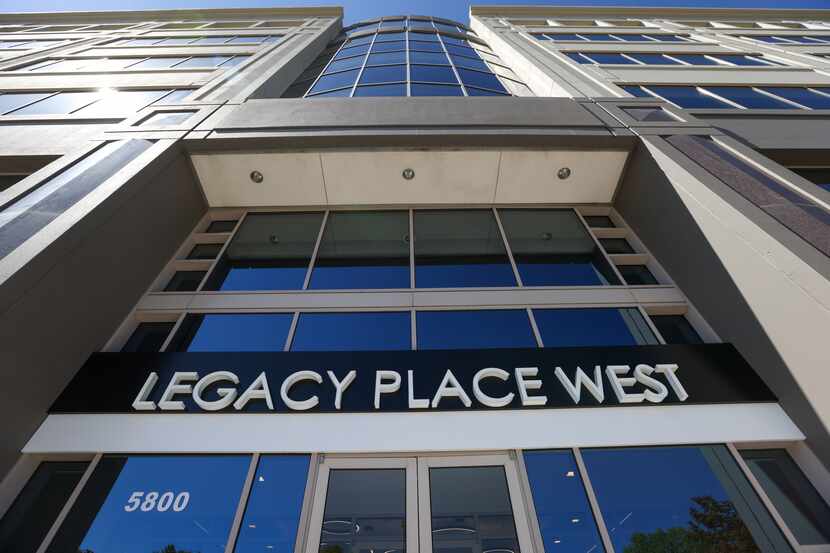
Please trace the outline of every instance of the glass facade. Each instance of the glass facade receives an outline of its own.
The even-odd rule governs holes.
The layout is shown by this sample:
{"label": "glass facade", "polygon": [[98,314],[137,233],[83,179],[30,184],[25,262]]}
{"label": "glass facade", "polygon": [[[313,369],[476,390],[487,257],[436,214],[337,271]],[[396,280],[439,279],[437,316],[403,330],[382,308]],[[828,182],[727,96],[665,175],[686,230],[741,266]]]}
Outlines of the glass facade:
{"label": "glass facade", "polygon": [[344,33],[323,52],[286,92],[282,97],[302,97],[441,96],[481,96],[532,95],[516,74],[500,60],[496,54],[468,28],[456,23],[430,18],[405,17],[384,19],[370,23],[360,23],[344,29]]}
{"label": "glass facade", "polygon": [[700,109],[830,109],[830,87],[800,87],[796,86],[782,87],[717,86],[665,85],[653,85],[631,86],[627,85],[620,88],[637,97],[656,97],[670,102],[682,108]]}

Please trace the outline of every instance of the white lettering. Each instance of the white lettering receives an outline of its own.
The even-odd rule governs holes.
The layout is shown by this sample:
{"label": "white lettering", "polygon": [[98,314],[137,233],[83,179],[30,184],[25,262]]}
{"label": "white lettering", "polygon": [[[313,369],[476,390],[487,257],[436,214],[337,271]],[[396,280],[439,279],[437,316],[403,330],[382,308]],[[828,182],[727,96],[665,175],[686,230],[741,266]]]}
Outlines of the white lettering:
{"label": "white lettering", "polygon": [[548,400],[547,396],[530,396],[527,390],[539,390],[542,386],[542,381],[537,379],[525,380],[525,377],[536,377],[538,374],[538,367],[519,367],[514,370],[521,401],[524,406],[530,406],[545,405]]}
{"label": "white lettering", "polygon": [[420,409],[429,408],[430,403],[428,399],[424,398],[420,399],[416,399],[414,396],[414,379],[413,370],[408,370],[408,407],[411,409]]}
{"label": "white lettering", "polygon": [[288,394],[291,387],[297,383],[304,380],[310,380],[322,385],[323,380],[321,376],[316,372],[308,370],[303,370],[291,374],[283,381],[280,391],[280,397],[289,409],[299,411],[311,409],[316,406],[319,402],[318,396],[314,395],[304,400],[299,401],[291,399]]}
{"label": "white lettering", "polygon": [[511,403],[515,396],[513,391],[502,397],[493,397],[486,394],[480,389],[480,382],[486,378],[496,378],[503,381],[507,381],[510,376],[508,372],[499,368],[485,368],[477,372],[473,379],[473,393],[477,400],[482,404],[488,407],[496,408],[503,407]]}
{"label": "white lettering", "polygon": [[186,382],[199,380],[197,372],[175,372],[160,400],[157,406],[162,410],[184,410],[186,405],[181,401],[173,401],[172,399],[175,395],[182,394],[190,394],[192,391],[192,385],[182,383]]}
{"label": "white lettering", "polygon": [[470,407],[472,403],[469,397],[453,374],[451,370],[447,370],[443,379],[432,401],[432,408],[437,408],[442,398],[449,397],[456,397],[460,399],[465,407]]}
{"label": "white lettering", "polygon": [[219,381],[226,380],[238,385],[239,381],[238,377],[233,373],[226,371],[216,371],[209,374],[200,379],[193,389],[193,398],[196,404],[205,411],[217,411],[225,408],[232,404],[237,395],[237,390],[234,388],[217,388],[216,392],[220,399],[212,401],[205,400],[202,396],[205,389],[209,386]]}
{"label": "white lettering", "polygon": [[590,379],[579,366],[577,366],[573,383],[569,380],[567,376],[561,368],[557,366],[555,370],[555,374],[565,389],[571,397],[575,404],[579,404],[581,399],[581,390],[583,385],[591,395],[601,404],[604,400],[604,389],[601,372],[601,366],[595,365],[594,380]]}
{"label": "white lettering", "polygon": [[375,409],[380,409],[380,398],[381,394],[394,393],[400,390],[401,378],[399,373],[395,371],[380,370],[376,372],[376,376],[374,400],[374,405]]}
{"label": "white lettering", "polygon": [[264,399],[269,410],[274,410],[273,402],[266,375],[263,371],[248,387],[234,404],[234,409],[241,410],[246,406],[249,401],[256,399]]}
{"label": "white lettering", "polygon": [[620,403],[638,403],[644,400],[645,395],[641,393],[637,394],[633,394],[625,392],[624,387],[633,386],[636,382],[636,378],[630,377],[620,378],[620,375],[627,374],[630,370],[630,366],[626,365],[610,365],[606,367],[606,373],[610,383]]}
{"label": "white lettering", "polygon": [[679,368],[677,364],[657,364],[655,367],[655,372],[660,373],[665,375],[672,389],[675,393],[680,401],[685,401],[689,396],[675,373]]}
{"label": "white lettering", "polygon": [[158,376],[156,372],[152,372],[148,375],[147,379],[132,404],[133,409],[138,410],[156,410],[156,404],[148,399],[153,389],[158,381]]}
{"label": "white lettering", "polygon": [[355,379],[357,374],[356,370],[350,370],[341,382],[339,381],[333,371],[328,370],[327,375],[335,387],[336,391],[335,404],[335,409],[340,411],[341,407],[342,395],[349,386]]}
{"label": "white lettering", "polygon": [[646,364],[639,364],[635,366],[634,374],[635,379],[647,387],[644,394],[646,400],[653,403],[660,403],[668,396],[668,390],[664,384],[650,376],[656,369]]}

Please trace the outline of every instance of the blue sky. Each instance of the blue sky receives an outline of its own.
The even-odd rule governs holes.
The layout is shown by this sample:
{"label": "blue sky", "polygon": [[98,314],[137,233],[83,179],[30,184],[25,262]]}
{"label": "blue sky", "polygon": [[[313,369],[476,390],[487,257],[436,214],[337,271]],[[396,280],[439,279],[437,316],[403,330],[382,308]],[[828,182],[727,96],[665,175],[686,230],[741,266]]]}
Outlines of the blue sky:
{"label": "blue sky", "polygon": [[[129,2],[122,0],[28,0],[0,0],[0,11],[66,11],[135,9],[193,8],[300,6],[337,5],[344,6],[346,23],[383,15],[410,14],[426,14],[467,22],[470,2],[466,0],[333,0],[329,2],[316,0],[133,0]],[[555,5],[592,5],[734,7],[801,8],[830,8],[830,0],[791,0],[784,4],[779,0],[646,0],[586,0],[582,2],[578,0],[475,0],[473,4],[510,4],[525,5],[532,4]]]}

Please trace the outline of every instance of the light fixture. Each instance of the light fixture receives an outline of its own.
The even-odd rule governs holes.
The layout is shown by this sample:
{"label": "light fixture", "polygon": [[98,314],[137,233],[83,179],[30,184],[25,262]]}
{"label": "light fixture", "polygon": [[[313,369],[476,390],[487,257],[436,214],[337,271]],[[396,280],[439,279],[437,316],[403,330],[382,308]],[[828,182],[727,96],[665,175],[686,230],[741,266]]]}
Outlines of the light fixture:
{"label": "light fixture", "polygon": [[273,244],[279,244],[279,238],[275,235],[270,235],[269,237],[269,241]]}
{"label": "light fixture", "polygon": [[571,470],[565,473],[565,476],[570,478],[575,476],[575,472]]}
{"label": "light fixture", "polygon": [[551,240],[552,238],[552,233],[548,232],[543,232],[541,235],[541,239],[544,240]]}
{"label": "light fixture", "polygon": [[415,175],[415,171],[413,169],[409,168],[405,168],[402,172],[402,177],[406,180],[410,180],[414,179]]}
{"label": "light fixture", "polygon": [[251,181],[255,183],[262,183],[264,179],[264,178],[263,174],[259,171],[255,170],[251,172],[249,176]]}
{"label": "light fixture", "polygon": [[569,178],[571,174],[571,169],[567,167],[563,167],[558,170],[557,175],[559,179],[563,180]]}

